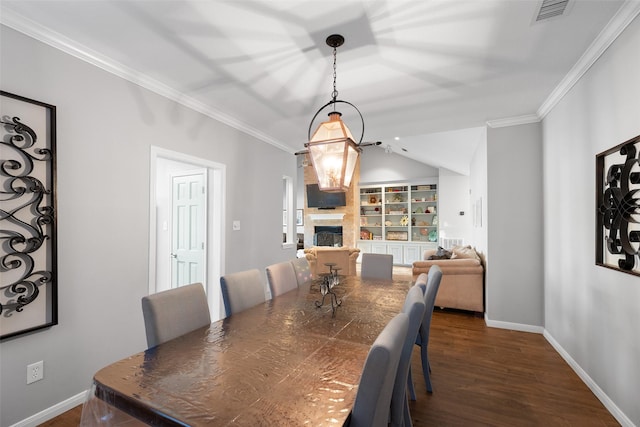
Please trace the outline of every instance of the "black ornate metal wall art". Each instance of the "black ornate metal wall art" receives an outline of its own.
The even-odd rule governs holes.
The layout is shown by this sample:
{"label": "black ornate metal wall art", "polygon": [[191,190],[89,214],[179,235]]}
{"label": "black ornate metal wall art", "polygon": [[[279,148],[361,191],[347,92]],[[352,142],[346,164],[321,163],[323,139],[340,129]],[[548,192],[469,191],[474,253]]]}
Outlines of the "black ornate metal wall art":
{"label": "black ornate metal wall art", "polygon": [[631,139],[596,156],[596,212],[597,216],[596,233],[596,264],[605,267],[640,276],[640,135]]}
{"label": "black ornate metal wall art", "polygon": [[56,175],[55,165],[56,143],[56,110],[54,106],[6,92],[0,91],[0,278],[0,340],[6,339],[48,327],[57,324],[57,258],[55,197]]}

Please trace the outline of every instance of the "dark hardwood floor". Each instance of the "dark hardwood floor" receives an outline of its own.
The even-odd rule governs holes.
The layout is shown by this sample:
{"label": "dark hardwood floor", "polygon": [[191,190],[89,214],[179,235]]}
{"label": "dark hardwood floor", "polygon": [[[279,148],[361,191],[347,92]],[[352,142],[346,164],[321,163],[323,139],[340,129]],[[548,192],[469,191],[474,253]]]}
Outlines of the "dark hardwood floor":
{"label": "dark hardwood floor", "polygon": [[417,401],[409,403],[415,426],[619,426],[616,420],[542,335],[487,327],[483,319],[464,312],[444,311],[435,309],[430,333],[429,354],[432,370],[431,375],[433,394],[426,393],[418,348],[414,349],[412,360],[413,377],[416,387]]}
{"label": "dark hardwood floor", "polygon": [[[432,372],[433,394],[427,394],[421,368],[419,348],[415,347],[412,359],[413,376],[418,400],[410,404],[414,426],[619,426],[617,422],[542,335],[486,327],[483,319],[468,313],[435,309],[432,322],[429,349]],[[82,406],[79,406],[41,425],[46,427],[79,426]]]}

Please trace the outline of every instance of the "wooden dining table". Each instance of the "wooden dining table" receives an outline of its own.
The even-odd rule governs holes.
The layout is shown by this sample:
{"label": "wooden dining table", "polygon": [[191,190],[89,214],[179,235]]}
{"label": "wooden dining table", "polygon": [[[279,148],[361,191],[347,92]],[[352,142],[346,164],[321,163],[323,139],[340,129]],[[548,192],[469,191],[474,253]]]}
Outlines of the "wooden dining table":
{"label": "wooden dining table", "polygon": [[95,398],[114,408],[153,426],[295,425],[303,426],[343,425],[348,418],[355,399],[361,372],[370,347],[389,320],[401,310],[411,281],[379,281],[352,276],[341,276],[339,284],[332,289],[342,302],[333,314],[330,302],[316,308],[316,301],[322,301],[319,281],[301,287],[170,341],[118,361],[98,371],[94,377]]}

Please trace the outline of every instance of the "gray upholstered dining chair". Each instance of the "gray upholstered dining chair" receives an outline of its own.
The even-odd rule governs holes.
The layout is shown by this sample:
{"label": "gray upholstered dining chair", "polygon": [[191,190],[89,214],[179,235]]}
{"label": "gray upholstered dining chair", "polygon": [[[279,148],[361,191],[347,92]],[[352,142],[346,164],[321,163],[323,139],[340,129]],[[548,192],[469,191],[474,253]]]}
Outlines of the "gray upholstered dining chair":
{"label": "gray upholstered dining chair", "polygon": [[266,272],[268,283],[272,297],[275,297],[281,294],[297,288],[298,284],[294,268],[290,261],[288,261],[270,265],[266,267]]}
{"label": "gray upholstered dining chair", "polygon": [[[418,287],[422,290],[423,296],[426,291],[427,282],[429,277],[426,273],[421,273],[416,279],[414,286]],[[411,369],[411,365],[409,365],[409,370],[408,374],[407,385],[409,393],[409,396],[412,401],[416,401],[416,396],[414,384],[412,378]],[[434,269],[432,275],[437,271]],[[416,339],[417,342],[417,336]]]}
{"label": "gray upholstered dining chair", "polygon": [[[421,361],[427,392],[433,392],[430,377],[431,370],[428,355],[428,345],[430,330],[430,326],[436,297],[442,277],[442,271],[438,265],[432,265],[429,271],[426,286],[424,290],[425,312],[422,323],[420,326],[418,335],[415,344],[421,347]],[[413,392],[412,398],[415,399],[415,393]]]}
{"label": "gray upholstered dining chair", "polygon": [[195,283],[167,290],[143,297],[141,301],[148,348],[158,345],[211,323],[210,313],[205,292],[202,283]]}
{"label": "gray upholstered dining chair", "polygon": [[265,301],[265,291],[262,277],[259,270],[254,269],[233,273],[225,275],[220,278],[221,287],[225,309],[226,316],[239,312],[259,304]]}
{"label": "gray upholstered dining chair", "polygon": [[361,277],[366,278],[389,280],[392,280],[393,270],[393,255],[388,254],[366,253],[362,253],[361,270]]}
{"label": "gray upholstered dining chair", "polygon": [[294,269],[298,286],[304,285],[308,284],[312,282],[312,277],[310,265],[307,259],[303,257],[304,258],[297,258],[290,261]]}
{"label": "gray upholstered dining chair", "polygon": [[404,426],[411,427],[412,423],[407,398],[407,382],[409,379],[409,374],[412,352],[420,326],[423,320],[425,309],[424,297],[422,289],[418,286],[414,286],[408,291],[402,311],[409,317],[409,323],[406,336],[402,345],[402,350],[395,380],[391,402],[391,421],[390,425],[396,427],[400,427]]}
{"label": "gray upholstered dining chair", "polygon": [[378,336],[370,349],[364,365],[349,424],[350,427],[384,427],[388,426],[392,393],[403,344],[406,337],[409,324],[409,317],[404,313],[399,313],[389,322]]}

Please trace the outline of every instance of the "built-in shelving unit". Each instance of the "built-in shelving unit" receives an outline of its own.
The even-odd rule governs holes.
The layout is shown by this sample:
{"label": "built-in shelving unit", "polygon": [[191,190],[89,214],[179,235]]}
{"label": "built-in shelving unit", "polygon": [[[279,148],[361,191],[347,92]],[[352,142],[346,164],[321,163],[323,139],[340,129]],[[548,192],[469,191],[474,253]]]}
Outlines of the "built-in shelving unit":
{"label": "built-in shelving unit", "polygon": [[419,258],[424,249],[437,245],[438,237],[438,195],[437,184],[394,184],[377,186],[361,186],[360,191],[360,221],[359,246],[362,252],[389,253],[394,254],[394,263],[399,264],[410,264]]}

